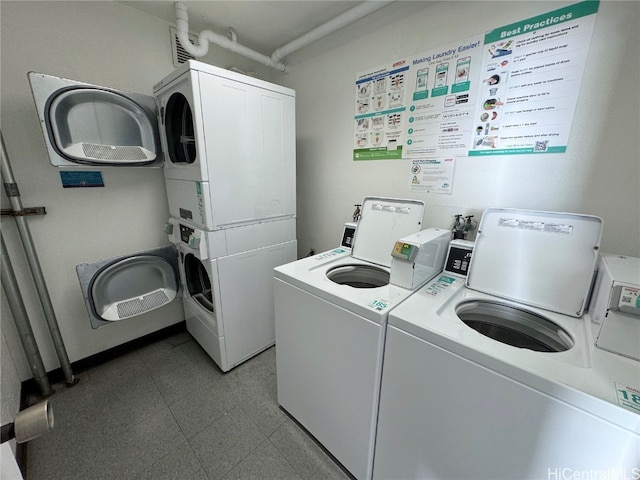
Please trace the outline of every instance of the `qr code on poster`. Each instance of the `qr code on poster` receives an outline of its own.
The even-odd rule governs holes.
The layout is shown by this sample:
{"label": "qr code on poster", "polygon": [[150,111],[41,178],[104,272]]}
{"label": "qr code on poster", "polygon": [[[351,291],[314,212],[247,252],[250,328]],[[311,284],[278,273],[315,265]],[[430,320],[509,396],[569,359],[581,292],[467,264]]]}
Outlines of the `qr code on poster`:
{"label": "qr code on poster", "polygon": [[546,141],[537,141],[535,142],[534,151],[537,152],[542,152],[547,151],[548,145],[548,140],[544,140]]}

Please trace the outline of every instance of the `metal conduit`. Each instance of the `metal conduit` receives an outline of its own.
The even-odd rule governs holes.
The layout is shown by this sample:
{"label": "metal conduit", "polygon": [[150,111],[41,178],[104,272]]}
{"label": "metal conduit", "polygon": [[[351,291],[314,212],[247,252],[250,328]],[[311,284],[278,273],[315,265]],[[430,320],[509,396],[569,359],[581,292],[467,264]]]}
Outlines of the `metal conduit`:
{"label": "metal conduit", "polygon": [[48,396],[53,393],[48,379],[42,358],[31,327],[26,309],[19,290],[17,281],[4,240],[0,231],[1,269],[1,281],[25,354],[34,379],[38,385],[42,396]]}
{"label": "metal conduit", "polygon": [[51,301],[32,237],[25,216],[19,214],[23,209],[18,188],[12,171],[1,130],[0,133],[1,159],[1,174],[6,193],[10,201],[13,211],[18,213],[15,218],[18,229],[34,281],[36,288],[38,292],[46,320],[61,367],[65,377],[66,384],[70,386],[76,383],[57,320]]}

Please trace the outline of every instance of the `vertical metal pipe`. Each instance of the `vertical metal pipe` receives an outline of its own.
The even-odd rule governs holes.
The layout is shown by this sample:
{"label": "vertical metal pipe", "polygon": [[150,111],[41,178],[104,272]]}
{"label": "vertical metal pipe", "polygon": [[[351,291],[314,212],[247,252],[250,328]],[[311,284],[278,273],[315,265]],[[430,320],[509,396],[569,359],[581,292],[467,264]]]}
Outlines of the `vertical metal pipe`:
{"label": "vertical metal pipe", "polygon": [[[68,386],[76,383],[49,294],[31,234],[26,219],[23,215],[14,216],[26,255],[40,299],[44,313],[57,355]],[[18,189],[9,160],[1,130],[0,132],[1,160],[1,172],[4,186],[14,212],[22,212],[23,208]]]}
{"label": "vertical metal pipe", "polygon": [[29,321],[27,312],[18,287],[17,280],[6,247],[1,231],[0,234],[1,266],[1,282],[25,353],[34,379],[37,383],[43,396],[47,396],[53,393],[51,388],[41,356]]}

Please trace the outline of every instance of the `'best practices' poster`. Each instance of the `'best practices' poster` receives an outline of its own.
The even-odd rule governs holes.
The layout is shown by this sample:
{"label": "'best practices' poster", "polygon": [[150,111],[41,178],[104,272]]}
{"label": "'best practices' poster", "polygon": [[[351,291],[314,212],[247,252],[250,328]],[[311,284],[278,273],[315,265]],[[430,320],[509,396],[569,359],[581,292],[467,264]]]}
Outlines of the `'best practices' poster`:
{"label": "'best practices' poster", "polygon": [[493,30],[485,35],[482,65],[474,117],[474,131],[469,150],[469,156],[545,153],[565,153],[578,95],[599,2],[595,1],[586,1]]}

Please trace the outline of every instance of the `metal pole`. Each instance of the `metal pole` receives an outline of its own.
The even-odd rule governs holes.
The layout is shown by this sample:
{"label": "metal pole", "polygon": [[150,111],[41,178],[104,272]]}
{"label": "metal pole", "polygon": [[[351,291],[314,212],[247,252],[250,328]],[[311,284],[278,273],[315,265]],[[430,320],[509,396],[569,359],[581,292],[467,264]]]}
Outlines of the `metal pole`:
{"label": "metal pole", "polygon": [[[35,285],[38,292],[50,333],[67,385],[70,386],[76,383],[57,320],[51,301],[32,237],[26,219],[23,215],[17,215],[15,218],[29,265],[33,276]],[[19,192],[10,163],[2,135],[0,130],[1,158],[1,173],[7,195],[14,211],[21,212],[23,208]]]}
{"label": "metal pole", "polygon": [[25,353],[34,379],[37,383],[43,396],[48,396],[53,393],[51,388],[41,356],[29,321],[27,312],[18,287],[17,281],[2,234],[0,231],[1,269],[1,280],[4,291]]}

